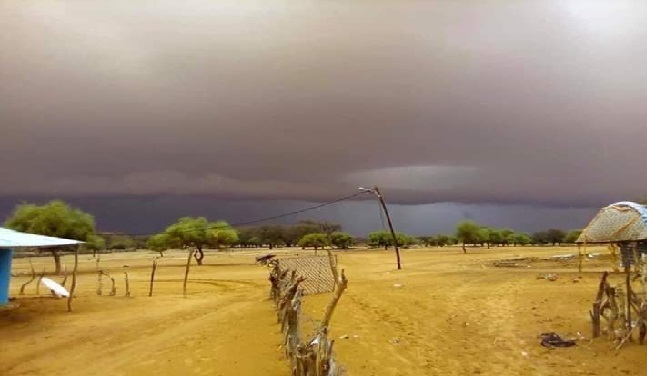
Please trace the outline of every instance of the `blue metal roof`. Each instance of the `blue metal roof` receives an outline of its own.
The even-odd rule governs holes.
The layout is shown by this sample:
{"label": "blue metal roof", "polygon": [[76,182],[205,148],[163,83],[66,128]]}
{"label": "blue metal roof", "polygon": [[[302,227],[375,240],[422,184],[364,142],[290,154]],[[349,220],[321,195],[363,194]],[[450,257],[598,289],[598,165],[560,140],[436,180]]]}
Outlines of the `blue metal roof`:
{"label": "blue metal roof", "polygon": [[0,227],[0,248],[21,248],[44,247],[51,247],[72,245],[83,244],[84,242],[76,240],[60,238],[20,232]]}
{"label": "blue metal roof", "polygon": [[621,201],[623,202],[618,202],[611,205],[609,206],[627,206],[635,210],[640,214],[642,222],[647,224],[647,208],[644,206],[640,204],[634,202],[626,201]]}

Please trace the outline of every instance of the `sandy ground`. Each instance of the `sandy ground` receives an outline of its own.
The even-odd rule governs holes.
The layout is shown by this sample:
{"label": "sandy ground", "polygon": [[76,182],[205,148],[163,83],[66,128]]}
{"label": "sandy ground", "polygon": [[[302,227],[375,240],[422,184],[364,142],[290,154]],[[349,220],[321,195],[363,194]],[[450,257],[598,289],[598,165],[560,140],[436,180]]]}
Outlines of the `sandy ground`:
{"label": "sandy ground", "polygon": [[[403,270],[395,270],[393,253],[381,251],[338,252],[339,261],[350,281],[331,323],[331,333],[336,339],[336,357],[352,375],[617,375],[642,375],[647,368],[647,347],[632,343],[615,353],[606,339],[581,340],[577,347],[550,350],[539,346],[538,334],[548,331],[590,337],[588,310],[595,294],[600,272],[611,268],[602,261],[587,261],[582,278],[576,284],[577,270],[573,264],[543,263],[527,268],[494,268],[490,261],[517,256],[545,256],[575,252],[573,248],[527,248],[473,249],[465,256],[459,248],[403,251]],[[279,346],[280,338],[271,301],[267,301],[267,269],[254,264],[254,257],[268,250],[207,254],[204,266],[192,268],[187,298],[182,297],[184,253],[172,252],[160,260],[154,297],[147,296],[150,265],[155,254],[146,252],[103,255],[100,265],[117,279],[117,296],[106,296],[110,285],[106,280],[103,296],[96,295],[95,261],[88,254],[80,257],[82,273],[72,314],[66,312],[65,301],[49,297],[43,287],[37,297],[34,284],[29,285],[24,296],[17,295],[21,284],[30,279],[26,276],[13,277],[11,288],[17,308],[0,310],[0,375],[155,375],[284,376],[290,373]],[[304,315],[306,323],[320,319],[330,295],[307,296]],[[52,258],[33,259],[37,270],[52,269]],[[123,272],[129,273],[133,298],[125,298]],[[14,274],[29,270],[25,258],[14,261]],[[561,277],[554,283],[536,276],[553,271]],[[71,267],[71,256],[63,260]],[[622,276],[613,276],[613,281],[620,281]]]}

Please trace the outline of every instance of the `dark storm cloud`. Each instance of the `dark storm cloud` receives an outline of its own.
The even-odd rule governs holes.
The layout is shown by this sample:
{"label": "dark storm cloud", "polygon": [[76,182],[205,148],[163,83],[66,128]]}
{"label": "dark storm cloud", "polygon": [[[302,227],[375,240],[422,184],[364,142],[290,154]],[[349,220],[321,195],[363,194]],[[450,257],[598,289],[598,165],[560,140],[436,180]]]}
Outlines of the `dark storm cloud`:
{"label": "dark storm cloud", "polygon": [[389,192],[391,202],[412,204],[438,202],[540,203],[583,206],[642,196],[647,191],[647,175],[641,172],[647,145],[646,107],[647,6],[636,2],[549,1],[504,3],[484,2],[306,2],[91,2],[55,3],[32,1],[0,4],[0,84],[0,152],[2,156],[0,194],[209,194],[219,197],[324,200],[353,192],[358,185],[377,184]]}
{"label": "dark storm cloud", "polygon": [[[294,201],[266,200],[222,200],[205,196],[148,195],[144,196],[126,195],[121,196],[87,197],[63,197],[66,201],[75,206],[94,214],[100,231],[126,232],[136,234],[148,234],[158,232],[182,216],[205,216],[213,220],[223,219],[232,224],[244,223],[310,207],[313,203]],[[531,232],[553,228],[571,229],[584,227],[596,212],[597,208],[549,208],[524,205],[483,205],[440,203],[424,205],[389,205],[389,210],[396,230],[416,235],[425,235],[443,233],[453,234],[457,222],[464,219],[471,219],[488,226],[513,228],[514,230]],[[345,202],[290,216],[258,222],[255,225],[290,224],[303,219],[332,221],[343,225],[344,230],[358,236],[364,236],[370,232],[386,228],[377,203],[373,200],[360,202]],[[50,197],[0,197],[0,219],[6,218],[17,202],[26,201],[41,204],[48,201]]]}

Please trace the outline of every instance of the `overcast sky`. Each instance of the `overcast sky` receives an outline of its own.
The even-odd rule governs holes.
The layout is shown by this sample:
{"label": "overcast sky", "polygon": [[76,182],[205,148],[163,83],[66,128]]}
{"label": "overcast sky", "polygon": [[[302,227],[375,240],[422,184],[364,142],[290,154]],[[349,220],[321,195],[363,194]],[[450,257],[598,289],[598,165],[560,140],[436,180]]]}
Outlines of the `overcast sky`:
{"label": "overcast sky", "polygon": [[[205,215],[235,219],[249,214],[264,215],[354,193],[358,185],[379,185],[395,206],[402,221],[442,223],[446,227],[467,215],[498,223],[534,215],[524,227],[582,226],[597,206],[647,195],[644,161],[647,154],[647,3],[610,1],[387,1],[372,2],[188,1],[0,2],[0,162],[2,215],[16,202],[30,196],[76,198],[97,211],[98,222],[113,230],[137,231],[154,225],[143,221],[212,210]],[[328,215],[355,226],[373,204],[342,204]],[[153,209],[141,200],[148,195],[159,198]],[[117,213],[127,212],[138,219],[120,222]],[[233,207],[245,204],[248,212]]]}

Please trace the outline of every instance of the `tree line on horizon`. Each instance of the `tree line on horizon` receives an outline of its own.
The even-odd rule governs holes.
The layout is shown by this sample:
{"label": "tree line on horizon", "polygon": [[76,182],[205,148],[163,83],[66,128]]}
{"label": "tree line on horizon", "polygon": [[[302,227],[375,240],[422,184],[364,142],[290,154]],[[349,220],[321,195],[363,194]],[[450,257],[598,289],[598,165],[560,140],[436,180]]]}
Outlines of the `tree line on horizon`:
{"label": "tree line on horizon", "polygon": [[[386,230],[371,232],[365,237],[355,237],[344,231],[342,225],[326,221],[303,220],[291,225],[268,225],[233,227],[223,220],[211,222],[206,217],[182,217],[158,234],[136,236],[118,233],[97,233],[94,216],[59,200],[54,200],[42,205],[18,204],[5,222],[5,227],[19,231],[78,240],[86,242],[85,246],[89,251],[149,249],[160,253],[161,258],[168,249],[192,248],[196,250],[193,257],[200,266],[203,262],[205,249],[295,247],[321,249],[327,247],[346,249],[356,246],[388,249],[394,245],[393,236]],[[405,248],[416,247],[442,247],[460,244],[466,254],[468,246],[477,247],[573,244],[580,235],[580,230],[565,231],[558,229],[550,229],[533,233],[517,232],[508,228],[497,229],[479,224],[470,219],[457,224],[455,233],[415,236],[396,231],[397,246]],[[61,248],[43,250],[51,253],[55,262],[55,272],[60,274],[61,268],[60,256]]]}

